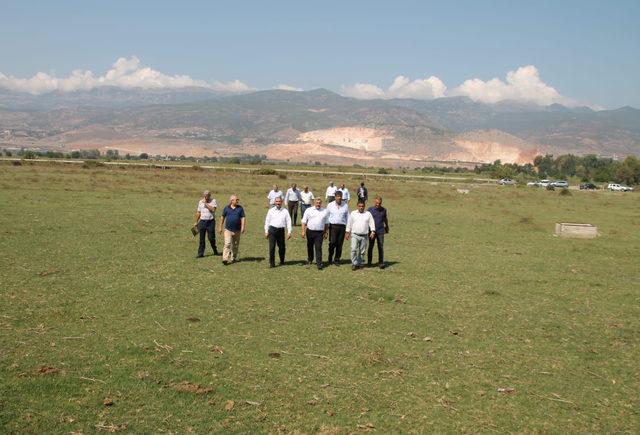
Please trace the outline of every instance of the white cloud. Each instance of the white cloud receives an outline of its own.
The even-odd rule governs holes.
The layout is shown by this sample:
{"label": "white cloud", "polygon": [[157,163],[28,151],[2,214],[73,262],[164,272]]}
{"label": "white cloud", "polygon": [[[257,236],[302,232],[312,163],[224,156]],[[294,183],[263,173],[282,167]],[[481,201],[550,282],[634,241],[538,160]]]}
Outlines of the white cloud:
{"label": "white cloud", "polygon": [[424,79],[419,79],[412,81],[406,77],[401,75],[396,77],[390,87],[386,91],[373,84],[359,83],[349,86],[343,86],[342,91],[344,95],[361,99],[370,99],[383,98],[381,99],[396,98],[432,99],[444,96],[447,88],[445,84],[439,78],[434,76]]}
{"label": "white cloud", "polygon": [[205,81],[193,79],[187,75],[167,75],[151,68],[141,66],[140,61],[135,55],[130,58],[119,58],[105,74],[97,77],[90,71],[75,70],[67,77],[61,78],[41,72],[37,73],[33,77],[25,79],[8,76],[0,73],[0,87],[16,91],[27,92],[35,95],[53,91],[59,91],[68,92],[80,90],[88,90],[102,86],[115,86],[123,88],[134,88],[153,89],[164,88],[203,87],[215,90],[234,93],[247,92],[255,89],[237,80],[226,82],[217,82],[209,83]]}
{"label": "white cloud", "polygon": [[449,96],[466,96],[476,101],[487,103],[494,103],[505,100],[511,100],[519,102],[529,102],[544,105],[556,103],[567,105],[577,105],[574,101],[561,95],[558,91],[541,80],[538,69],[532,65],[521,67],[514,71],[509,71],[506,76],[506,82],[496,78],[486,81],[477,78],[466,80],[459,86],[449,91],[443,81],[435,76],[424,79],[411,80],[403,75],[397,76],[389,88],[385,90],[373,84],[359,83],[349,86],[342,86],[341,90],[344,95],[360,99],[368,99],[409,98],[425,100]]}
{"label": "white cloud", "polygon": [[372,84],[357,83],[350,86],[342,86],[341,90],[344,95],[355,98],[362,99],[369,99],[386,98],[385,92],[377,86]]}
{"label": "white cloud", "polygon": [[511,100],[521,102],[530,102],[542,105],[547,105],[555,103],[561,103],[565,104],[570,103],[569,99],[562,96],[557,90],[543,82],[540,78],[538,69],[532,65],[521,67],[514,71],[508,71],[505,82],[497,78],[486,81],[479,79],[473,79],[467,80],[452,91],[451,95],[460,95],[467,96],[473,100],[488,103],[494,103],[505,100]]}
{"label": "white cloud", "polygon": [[284,84],[280,84],[274,89],[289,91],[304,91],[304,89],[303,88],[295,87],[290,85]]}

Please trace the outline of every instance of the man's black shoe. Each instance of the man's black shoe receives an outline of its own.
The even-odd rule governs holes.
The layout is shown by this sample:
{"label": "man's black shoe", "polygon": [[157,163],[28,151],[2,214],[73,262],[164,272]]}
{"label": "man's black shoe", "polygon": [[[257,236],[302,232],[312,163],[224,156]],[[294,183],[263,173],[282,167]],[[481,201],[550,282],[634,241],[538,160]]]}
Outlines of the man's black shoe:
{"label": "man's black shoe", "polygon": [[269,264],[269,268],[275,268],[275,264]]}
{"label": "man's black shoe", "polygon": [[229,263],[228,261],[224,260],[223,263],[223,265],[227,266]]}
{"label": "man's black shoe", "polygon": [[351,269],[353,270],[351,271],[355,271],[359,268],[355,265],[352,265]]}
{"label": "man's black shoe", "polygon": [[322,270],[324,267],[325,266],[321,263],[317,265],[317,269],[319,270]]}
{"label": "man's black shoe", "polygon": [[386,264],[383,262],[379,264],[379,268],[381,269],[385,269],[386,268]]}
{"label": "man's black shoe", "polygon": [[342,264],[337,260],[336,260],[332,263],[336,266],[340,266]]}
{"label": "man's black shoe", "polygon": [[372,262],[370,261],[368,262],[367,263],[367,267],[371,267],[372,266]]}
{"label": "man's black shoe", "polygon": [[198,255],[194,258],[202,258],[205,256],[203,255]]}
{"label": "man's black shoe", "polygon": [[214,256],[219,256],[220,254],[218,250],[216,249],[214,249]]}

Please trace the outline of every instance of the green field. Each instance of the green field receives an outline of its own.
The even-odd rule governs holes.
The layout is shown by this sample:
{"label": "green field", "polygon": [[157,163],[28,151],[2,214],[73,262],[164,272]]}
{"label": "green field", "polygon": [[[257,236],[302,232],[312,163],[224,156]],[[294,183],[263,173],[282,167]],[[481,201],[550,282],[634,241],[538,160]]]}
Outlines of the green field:
{"label": "green field", "polygon": [[[391,233],[385,238],[389,268],[353,271],[346,265],[319,271],[302,265],[307,248],[298,231],[288,245],[288,266],[268,270],[267,245],[262,232],[266,193],[273,182],[307,184],[322,194],[329,178],[318,175],[287,178],[186,169],[88,168],[31,164],[0,166],[0,427],[2,432],[55,433],[107,431],[152,432],[299,432],[346,433],[358,431],[399,432],[640,432],[640,197],[637,193],[583,192],[561,193],[527,188],[464,185],[470,194],[459,194],[452,183],[367,179],[370,195],[382,194],[390,214]],[[219,256],[195,260],[197,244],[189,232],[199,194],[208,187],[221,204],[236,192],[247,211],[248,229],[240,244],[241,262],[224,267]],[[555,222],[586,222],[599,226],[600,237],[593,240],[560,239],[552,236]],[[353,189],[360,179],[331,178]]]}

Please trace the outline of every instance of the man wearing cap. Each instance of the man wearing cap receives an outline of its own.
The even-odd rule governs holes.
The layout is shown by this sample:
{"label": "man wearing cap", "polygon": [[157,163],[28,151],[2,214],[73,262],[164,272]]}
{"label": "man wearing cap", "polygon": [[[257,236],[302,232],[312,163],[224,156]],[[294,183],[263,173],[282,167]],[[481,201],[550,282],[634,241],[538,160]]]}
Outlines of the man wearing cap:
{"label": "man wearing cap", "polygon": [[327,238],[328,232],[327,210],[321,207],[322,203],[322,198],[315,198],[314,202],[314,206],[306,210],[301,221],[301,234],[304,239],[306,236],[307,244],[308,264],[311,265],[314,258],[314,250],[316,263],[318,270],[322,270],[324,266],[322,262],[322,240]]}
{"label": "man wearing cap", "polygon": [[342,192],[338,190],[335,193],[335,200],[327,205],[327,210],[329,222],[329,247],[328,262],[337,266],[340,265],[341,258],[346,226],[349,215],[348,205],[342,201]]}
{"label": "man wearing cap", "polygon": [[215,232],[215,212],[217,208],[217,203],[215,199],[211,198],[211,194],[207,189],[203,193],[203,197],[198,204],[196,214],[196,223],[199,233],[199,245],[196,259],[204,257],[205,249],[205,237],[207,237],[215,255],[219,255],[216,245]]}
{"label": "man wearing cap", "polygon": [[277,197],[284,198],[284,196],[282,192],[277,184],[274,184],[271,191],[268,194],[267,198],[268,202],[267,204],[267,208],[272,208],[275,204],[275,200]]}
{"label": "man wearing cap", "polygon": [[349,216],[346,231],[346,240],[351,239],[351,253],[352,271],[362,267],[364,254],[367,247],[368,238],[374,239],[375,235],[375,223],[373,217],[369,211],[365,211],[365,202],[359,199],[357,206],[357,210],[354,210]]}
{"label": "man wearing cap", "polygon": [[241,234],[245,233],[245,213],[243,208],[239,203],[239,198],[235,195],[231,195],[229,204],[224,209],[221,217],[219,233],[224,229],[223,265],[238,261],[238,253]]}
{"label": "man wearing cap", "polygon": [[384,260],[384,235],[389,233],[389,226],[387,212],[386,208],[382,207],[382,197],[376,196],[374,199],[374,206],[369,208],[368,211],[372,214],[375,224],[375,238],[372,238],[369,244],[368,250],[367,261],[368,266],[372,266],[373,252],[374,246],[377,241],[378,255],[378,265],[382,270],[386,267]]}
{"label": "man wearing cap", "polygon": [[292,221],[292,225],[296,225],[297,218],[298,214],[298,206],[301,198],[299,189],[297,189],[297,184],[293,183],[286,193],[284,198],[285,204]]}
{"label": "man wearing cap", "polygon": [[327,187],[325,196],[328,204],[334,201],[335,200],[335,196],[337,189],[337,187],[335,186],[333,181],[330,181],[329,186]]}
{"label": "man wearing cap", "polygon": [[275,268],[275,248],[277,243],[279,256],[279,264],[283,266],[285,259],[285,227],[287,231],[287,240],[291,239],[291,227],[292,229],[291,219],[288,210],[282,208],[282,198],[279,197],[275,199],[275,206],[269,209],[266,216],[264,227],[265,237],[269,242],[269,268]]}
{"label": "man wearing cap", "polygon": [[312,207],[315,198],[314,194],[310,191],[308,186],[306,184],[303,189],[300,193],[301,207],[301,218],[304,216],[305,212],[308,208]]}

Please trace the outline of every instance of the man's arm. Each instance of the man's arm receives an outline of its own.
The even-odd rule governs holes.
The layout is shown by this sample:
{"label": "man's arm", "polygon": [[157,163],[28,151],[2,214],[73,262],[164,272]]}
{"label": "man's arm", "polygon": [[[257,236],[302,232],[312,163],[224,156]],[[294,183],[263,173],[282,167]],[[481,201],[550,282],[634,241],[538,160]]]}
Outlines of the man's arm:
{"label": "man's arm", "polygon": [[221,235],[224,227],[225,217],[224,214],[222,217],[221,215],[219,229],[218,231]]}
{"label": "man's arm", "polygon": [[288,241],[291,237],[292,225],[291,218],[287,210],[285,221],[286,219],[286,223],[288,234],[287,239]]}
{"label": "man's arm", "polygon": [[198,211],[196,213],[195,219],[196,217],[196,224],[198,223],[200,219],[201,213],[202,212]]}
{"label": "man's arm", "polygon": [[273,209],[270,209],[267,213],[265,220],[264,227],[265,238],[269,237],[268,236],[268,230],[271,218],[271,210]]}
{"label": "man's arm", "polygon": [[389,225],[388,220],[387,213],[386,210],[383,219],[385,229],[385,233],[389,233]]}
{"label": "man's arm", "polygon": [[324,229],[323,239],[327,239],[329,234],[329,225],[330,224],[326,223]]}
{"label": "man's arm", "polygon": [[243,216],[241,219],[241,233],[244,234],[245,232],[245,224],[246,218]]}
{"label": "man's arm", "polygon": [[352,216],[350,215],[349,215],[346,228],[345,237],[346,240],[349,240],[350,238],[353,222]]}
{"label": "man's arm", "polygon": [[375,222],[370,212],[366,212],[369,213],[369,218],[368,216],[370,234],[369,235],[370,238],[373,239],[375,238]]}

